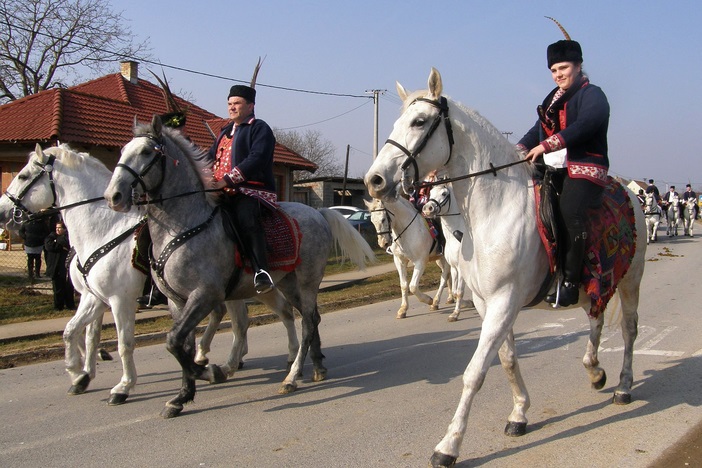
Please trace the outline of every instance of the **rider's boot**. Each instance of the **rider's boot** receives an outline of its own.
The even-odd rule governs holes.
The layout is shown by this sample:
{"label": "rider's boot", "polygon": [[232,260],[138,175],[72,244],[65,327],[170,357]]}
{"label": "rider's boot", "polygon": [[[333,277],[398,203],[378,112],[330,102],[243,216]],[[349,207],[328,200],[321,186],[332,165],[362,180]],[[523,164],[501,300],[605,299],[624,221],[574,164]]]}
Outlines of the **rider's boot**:
{"label": "rider's boot", "polygon": [[[569,244],[569,249],[565,256],[564,273],[564,280],[560,287],[558,297],[558,305],[563,306],[567,306],[577,304],[579,299],[579,290],[585,252],[585,243],[587,232],[581,232],[571,238]],[[546,296],[545,301],[549,303],[556,303],[557,298],[555,293]]]}
{"label": "rider's boot", "polygon": [[255,270],[254,281],[254,286],[258,294],[263,294],[270,291],[274,286],[272,279],[268,271],[266,248],[266,244],[264,236],[260,235],[247,235],[252,264]]}

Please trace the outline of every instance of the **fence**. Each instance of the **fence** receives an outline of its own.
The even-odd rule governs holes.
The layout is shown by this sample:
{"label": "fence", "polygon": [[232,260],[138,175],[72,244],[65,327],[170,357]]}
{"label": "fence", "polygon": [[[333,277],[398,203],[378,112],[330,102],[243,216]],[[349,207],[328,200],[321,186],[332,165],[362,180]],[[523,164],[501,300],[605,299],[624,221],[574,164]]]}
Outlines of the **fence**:
{"label": "fence", "polygon": [[17,236],[12,236],[9,231],[5,230],[0,236],[0,275],[23,276],[27,276],[27,259],[21,239]]}

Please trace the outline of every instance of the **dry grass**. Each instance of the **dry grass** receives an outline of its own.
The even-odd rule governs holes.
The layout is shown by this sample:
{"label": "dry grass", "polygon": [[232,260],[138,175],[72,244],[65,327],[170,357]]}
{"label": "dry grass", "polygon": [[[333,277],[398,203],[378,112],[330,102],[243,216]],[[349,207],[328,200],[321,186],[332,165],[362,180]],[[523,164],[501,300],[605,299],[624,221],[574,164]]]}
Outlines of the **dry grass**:
{"label": "dry grass", "polygon": [[[401,297],[397,273],[391,273],[375,276],[342,289],[330,291],[321,291],[318,299],[319,309],[322,314]],[[0,368],[5,368],[54,359],[60,359],[63,355],[63,345],[61,334],[55,334],[48,336],[0,342]],[[170,317],[159,317],[154,319],[138,320],[136,325],[137,345],[143,345],[163,341],[163,336],[170,328],[172,324]],[[438,287],[440,273],[438,267],[432,263],[427,269],[420,283],[423,289],[430,290]],[[104,325],[101,342],[106,344],[106,348],[111,351],[115,349],[116,332],[113,325]],[[256,303],[249,305],[249,314],[253,317],[261,317],[269,314],[271,310],[260,304]],[[353,269],[351,265],[334,268]]]}

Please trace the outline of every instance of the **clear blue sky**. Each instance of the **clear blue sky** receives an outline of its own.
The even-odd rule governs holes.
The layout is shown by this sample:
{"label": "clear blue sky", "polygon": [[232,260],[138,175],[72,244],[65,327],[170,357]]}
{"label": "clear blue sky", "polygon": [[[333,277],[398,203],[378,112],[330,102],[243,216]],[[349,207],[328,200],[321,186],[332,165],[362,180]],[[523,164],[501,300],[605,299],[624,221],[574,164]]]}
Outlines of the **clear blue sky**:
{"label": "clear blue sky", "polygon": [[[424,88],[432,65],[441,72],[446,94],[483,114],[515,143],[536,120],[535,108],[553,86],[545,59],[546,45],[562,38],[559,29],[543,16],[554,16],[583,47],[584,67],[592,82],[603,88],[611,104],[609,137],[611,173],[628,178],[654,178],[661,189],[672,183],[681,191],[689,181],[696,190],[702,189],[701,95],[697,85],[702,75],[702,5],[697,1],[445,1],[264,1],[205,1],[201,2],[122,0],[112,2],[115,9],[124,13],[138,39],[149,38],[155,58],[164,64],[238,80],[249,80],[258,56],[267,57],[258,78],[257,116],[278,129],[316,130],[336,146],[339,162],[343,164],[347,145],[351,145],[349,176],[361,177],[371,164],[373,143],[373,99],[321,95],[271,88],[264,85],[329,93],[369,96],[366,90],[387,90],[379,99],[379,146],[385,141],[399,112],[400,101],[394,88],[397,80],[410,90]],[[164,68],[172,89],[179,94],[188,94],[198,105],[218,115],[226,117],[226,96],[233,81]],[[141,65],[157,72],[161,71],[152,65]],[[154,80],[144,69],[143,77]]]}

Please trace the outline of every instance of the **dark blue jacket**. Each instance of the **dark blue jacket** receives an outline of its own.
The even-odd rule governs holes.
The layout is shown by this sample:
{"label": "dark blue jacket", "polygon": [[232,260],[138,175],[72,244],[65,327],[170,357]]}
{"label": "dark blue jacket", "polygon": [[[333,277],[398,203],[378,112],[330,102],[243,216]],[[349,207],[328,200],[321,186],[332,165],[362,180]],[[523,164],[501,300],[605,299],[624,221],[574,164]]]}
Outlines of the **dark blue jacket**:
{"label": "dark blue jacket", "polygon": [[547,153],[567,148],[567,162],[569,176],[573,178],[584,178],[600,185],[605,185],[609,166],[607,136],[610,108],[604,92],[585,79],[575,84],[546,112],[557,89],[552,90],[538,109],[539,119],[536,123],[517,144],[529,150],[541,143],[545,148]]}
{"label": "dark blue jacket", "polygon": [[[275,180],[273,174],[273,155],[276,141],[273,132],[265,121],[254,118],[248,122],[243,123],[237,127],[232,146],[233,159],[231,164],[232,168],[237,167],[247,182],[260,183],[252,185],[259,189],[263,188],[275,192]],[[232,122],[224,127],[214,144],[208,152],[210,158],[215,161],[217,149],[222,138],[229,138],[234,123]]]}

